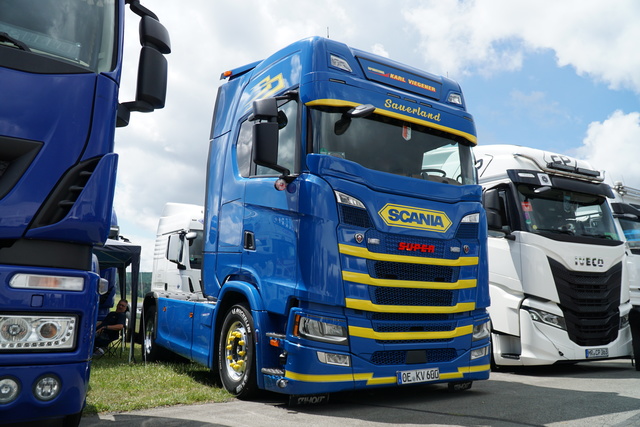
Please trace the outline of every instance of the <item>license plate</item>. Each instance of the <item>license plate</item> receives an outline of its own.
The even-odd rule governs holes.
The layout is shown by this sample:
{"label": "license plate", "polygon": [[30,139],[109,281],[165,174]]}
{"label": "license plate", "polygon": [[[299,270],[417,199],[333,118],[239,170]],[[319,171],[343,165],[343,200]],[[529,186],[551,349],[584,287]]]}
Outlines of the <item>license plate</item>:
{"label": "license plate", "polygon": [[586,358],[605,358],[609,356],[608,349],[609,348],[595,348],[591,349],[587,349],[586,352]]}
{"label": "license plate", "polygon": [[404,371],[397,371],[397,384],[412,384],[417,383],[428,382],[432,381],[439,380],[439,368],[434,368],[430,369],[423,369]]}

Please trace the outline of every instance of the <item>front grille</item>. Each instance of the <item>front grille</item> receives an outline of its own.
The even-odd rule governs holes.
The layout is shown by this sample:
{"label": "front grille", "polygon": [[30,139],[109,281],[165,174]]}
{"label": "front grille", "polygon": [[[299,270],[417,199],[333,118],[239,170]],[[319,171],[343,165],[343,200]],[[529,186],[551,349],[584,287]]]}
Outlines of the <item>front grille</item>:
{"label": "front grille", "polygon": [[369,275],[374,278],[385,279],[409,281],[443,282],[448,283],[454,282],[458,280],[459,267],[414,264],[384,261],[378,261],[368,260],[367,262]]}
{"label": "front grille", "polygon": [[619,322],[619,312],[622,270],[622,263],[618,263],[606,272],[600,273],[592,272],[588,273],[569,271],[558,262],[549,258],[549,262],[559,296],[560,306],[563,311],[570,339],[577,344],[583,346],[590,346],[605,345],[615,340],[618,336]]}
{"label": "front grille", "polygon": [[345,224],[357,227],[367,228],[371,228],[372,226],[370,218],[366,210],[359,208],[351,206],[344,205],[340,204],[340,210],[341,222]]}
{"label": "front grille", "polygon": [[370,359],[371,363],[378,365],[401,365],[413,363],[443,363],[450,362],[457,357],[457,350],[450,348],[444,348],[442,349],[412,350],[410,351],[399,350],[393,351],[377,351],[373,353]]}
{"label": "front grille", "polygon": [[[445,259],[457,259],[459,256],[459,252],[450,251],[450,247],[460,247],[461,243],[457,240],[448,240],[436,239],[394,234],[383,233],[375,230],[372,230],[367,233],[367,249],[372,252],[389,254],[421,257]],[[415,251],[399,250],[400,243],[415,245],[422,245],[430,247],[431,250],[423,252],[418,250]],[[372,240],[381,242],[378,244],[370,244]]]}
{"label": "front grille", "polygon": [[461,223],[456,233],[456,239],[478,239],[479,229],[479,224],[475,223]]}
{"label": "front grille", "polygon": [[370,299],[374,304],[385,305],[418,306],[444,306],[449,307],[456,304],[454,292],[449,290],[429,289],[397,288],[377,287],[369,286]]}

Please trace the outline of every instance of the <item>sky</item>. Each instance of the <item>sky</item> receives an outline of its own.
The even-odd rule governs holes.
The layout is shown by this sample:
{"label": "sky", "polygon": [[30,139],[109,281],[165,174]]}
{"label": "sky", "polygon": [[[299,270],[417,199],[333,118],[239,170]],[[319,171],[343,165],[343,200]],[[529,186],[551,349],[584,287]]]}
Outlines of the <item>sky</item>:
{"label": "sky", "polygon": [[[168,55],[169,75],[166,108],[150,113],[133,113],[128,127],[116,130],[115,150],[119,155],[118,177],[114,204],[122,235],[142,247],[141,271],[151,271],[157,223],[165,202],[204,204],[206,164],[213,108],[221,72],[263,59],[289,43],[311,36],[327,36],[355,48],[372,52],[435,74],[446,76],[460,82],[469,112],[474,116],[479,144],[513,144],[537,148],[590,161],[594,169],[605,170],[607,178],[640,189],[640,8],[638,0],[396,0],[230,0],[141,0],[142,4],[156,13],[171,35],[172,53]],[[138,55],[137,16],[127,10],[127,40],[120,96],[121,103],[134,99]]]}

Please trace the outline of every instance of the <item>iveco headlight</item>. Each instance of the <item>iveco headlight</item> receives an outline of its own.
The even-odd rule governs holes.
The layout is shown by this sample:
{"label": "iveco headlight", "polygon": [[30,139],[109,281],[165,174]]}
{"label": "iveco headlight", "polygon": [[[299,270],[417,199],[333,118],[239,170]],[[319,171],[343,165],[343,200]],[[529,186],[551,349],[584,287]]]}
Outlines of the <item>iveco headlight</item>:
{"label": "iveco headlight", "polygon": [[334,319],[318,318],[314,318],[297,315],[294,335],[312,340],[336,344],[346,345],[348,341],[347,332],[346,328],[338,323],[340,322]]}
{"label": "iveco headlight", "polygon": [[56,350],[70,349],[74,348],[77,329],[77,318],[73,316],[0,315],[0,351],[7,351]]}
{"label": "iveco headlight", "polygon": [[561,316],[541,310],[535,309],[528,307],[523,307],[529,314],[532,320],[538,322],[543,323],[566,331],[566,324],[565,319]]}

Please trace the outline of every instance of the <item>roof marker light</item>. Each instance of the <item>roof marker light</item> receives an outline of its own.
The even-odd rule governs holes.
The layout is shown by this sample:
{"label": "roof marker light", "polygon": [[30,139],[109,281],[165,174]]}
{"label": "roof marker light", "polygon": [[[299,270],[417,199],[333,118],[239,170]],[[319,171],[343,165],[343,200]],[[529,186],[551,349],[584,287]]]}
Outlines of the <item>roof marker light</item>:
{"label": "roof marker light", "polygon": [[331,65],[335,67],[348,72],[352,72],[352,70],[347,61],[339,57],[332,54],[331,53],[330,58]]}
{"label": "roof marker light", "polygon": [[452,104],[456,104],[457,105],[462,106],[462,95],[458,93],[449,93],[447,101]]}

